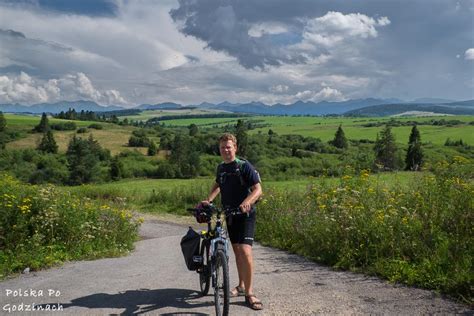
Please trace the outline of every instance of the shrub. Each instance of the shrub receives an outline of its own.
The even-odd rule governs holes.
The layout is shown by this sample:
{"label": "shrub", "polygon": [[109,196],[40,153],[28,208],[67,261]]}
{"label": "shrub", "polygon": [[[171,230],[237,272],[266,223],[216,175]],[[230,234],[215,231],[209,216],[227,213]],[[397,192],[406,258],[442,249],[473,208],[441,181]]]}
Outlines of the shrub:
{"label": "shrub", "polygon": [[472,300],[474,238],[471,231],[474,226],[474,187],[472,180],[474,166],[462,157],[457,157],[451,163],[445,162],[438,164],[435,175],[428,174],[417,178],[404,189],[400,184],[389,187],[381,183],[373,183],[368,180],[369,174],[365,170],[358,176],[344,175],[338,185],[332,185],[325,181],[315,185],[305,193],[285,192],[268,192],[259,205],[259,214],[256,234],[261,243],[286,249],[339,268],[359,270],[377,274],[390,280],[437,290],[468,301]]}
{"label": "shrub", "polygon": [[91,124],[87,127],[89,128],[98,130],[102,130],[103,128],[103,126],[102,125],[97,123],[92,123],[94,124]]}
{"label": "shrub", "polygon": [[11,273],[22,270],[27,267],[35,270],[69,260],[100,257],[120,254],[131,250],[136,239],[139,222],[133,219],[131,214],[123,209],[113,209],[106,205],[99,205],[87,199],[80,199],[71,195],[58,192],[56,188],[50,185],[41,187],[22,184],[7,175],[1,175],[0,180],[0,243],[0,273],[2,278]]}
{"label": "shrub", "polygon": [[50,128],[54,130],[64,131],[71,130],[76,130],[77,127],[75,123],[73,122],[63,122],[61,123],[55,123],[50,125]]}

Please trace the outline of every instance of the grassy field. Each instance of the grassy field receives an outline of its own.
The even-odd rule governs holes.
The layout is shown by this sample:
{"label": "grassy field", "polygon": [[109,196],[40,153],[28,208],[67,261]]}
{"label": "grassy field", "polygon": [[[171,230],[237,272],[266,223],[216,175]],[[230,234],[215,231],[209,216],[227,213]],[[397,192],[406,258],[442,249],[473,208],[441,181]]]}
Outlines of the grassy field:
{"label": "grassy field", "polygon": [[157,117],[161,117],[173,115],[196,115],[209,114],[226,113],[218,110],[206,109],[186,109],[184,110],[150,110],[144,111],[137,115],[122,116],[119,118],[123,119],[127,118],[128,120],[141,121],[145,121],[149,119]]}
{"label": "grassy field", "polygon": [[[319,138],[323,141],[328,141],[333,139],[338,126],[342,125],[347,138],[357,140],[362,139],[375,140],[377,133],[381,131],[383,127],[364,127],[363,124],[389,121],[391,117],[375,118],[310,117],[255,116],[247,119],[256,123],[265,125],[265,127],[257,128],[250,131],[251,134],[267,134],[269,129],[281,135],[288,134],[297,134]],[[397,121],[405,122],[415,120],[419,122],[435,119],[458,120],[467,123],[463,125],[447,126],[419,125],[422,142],[438,145],[443,145],[448,137],[452,140],[462,139],[466,144],[474,145],[474,125],[467,124],[474,121],[474,116],[458,116],[440,117],[435,117],[397,118]],[[82,135],[87,138],[92,133],[102,146],[108,149],[114,154],[127,149],[126,145],[134,127],[117,125],[106,123],[99,123],[104,126],[104,130],[92,130]],[[7,148],[31,148],[36,146],[41,136],[37,134],[26,134],[39,122],[40,116],[17,115],[5,114],[9,128],[25,133],[25,138],[7,144]],[[239,118],[193,118],[189,119],[170,120],[164,121],[165,125],[186,127],[193,123],[203,128],[216,126],[235,125]],[[392,127],[397,143],[406,144],[411,130],[411,126]],[[68,141],[75,132],[69,131],[55,131],[54,134],[60,151],[65,151]],[[141,114],[141,118],[165,115],[185,114],[186,111],[170,111],[159,110],[155,111],[146,111]],[[95,122],[81,121],[74,121],[78,127],[86,127]],[[58,119],[50,119],[50,123],[57,123],[66,121]],[[139,152],[146,153],[146,148],[139,148]],[[129,119],[140,119],[138,116],[134,118],[130,115]],[[152,139],[158,144],[160,139]],[[192,110],[192,114],[196,114],[196,110]]]}
{"label": "grassy field", "polygon": [[[335,131],[340,124],[343,127],[346,137],[350,139],[364,139],[375,140],[377,134],[383,127],[363,127],[363,124],[389,121],[391,117],[375,118],[346,118],[338,117],[334,118],[328,117],[299,117],[267,116],[256,116],[249,119],[268,126],[250,131],[250,133],[266,133],[270,129],[279,134],[298,134],[304,136],[310,136],[319,138],[324,141],[328,141],[334,138]],[[422,141],[440,145],[444,144],[447,138],[456,139],[462,139],[469,144],[474,144],[474,125],[466,125],[451,126],[441,126],[419,125]],[[201,127],[205,127],[217,125],[221,126],[231,124],[235,124],[238,118],[208,118],[198,119],[184,119],[164,121],[166,125],[181,126],[188,126],[193,123]],[[397,121],[407,122],[415,120],[419,122],[425,121],[429,121],[433,119],[458,120],[468,123],[474,120],[474,116],[459,116],[439,117],[397,118]],[[402,143],[406,143],[411,130],[411,126],[403,126],[399,127],[394,127],[392,130],[398,142]]]}
{"label": "grassy field", "polygon": [[[98,199],[113,200],[119,197],[120,199],[124,198],[129,206],[134,209],[139,209],[143,211],[158,212],[172,212],[178,210],[177,214],[181,214],[185,207],[188,207],[198,202],[206,197],[214,180],[213,178],[199,178],[197,179],[141,179],[125,180],[102,184],[93,184],[74,187],[65,187],[64,189],[92,199]],[[265,181],[264,178],[262,184],[264,193],[275,192],[294,192],[302,193],[307,191],[312,185],[324,182],[332,185],[336,185],[342,181],[341,178],[320,178],[308,177],[304,179],[287,181]],[[370,178],[373,182],[382,183],[390,187],[405,187],[413,180],[421,177],[426,173],[400,172],[394,172],[390,173],[383,173],[371,175]],[[168,201],[162,200],[163,204],[155,203],[149,203],[151,195],[163,195],[165,200],[167,193],[179,191],[178,198],[180,194],[183,201]]]}
{"label": "grassy field", "polygon": [[[76,134],[80,137],[87,138],[92,134],[94,139],[98,140],[103,147],[110,150],[113,155],[131,148],[127,146],[128,140],[135,127],[127,126],[120,126],[115,124],[90,121],[73,121],[79,129],[81,127],[86,127],[92,124],[97,123],[103,126],[102,130],[89,129],[88,133]],[[41,139],[42,134],[36,133],[28,133],[40,122],[40,116],[19,115],[5,114],[8,128],[22,133],[24,137],[12,142],[6,144],[6,149],[16,149],[35,148]],[[60,152],[66,152],[68,142],[76,132],[74,131],[53,131],[55,139],[58,145]],[[68,120],[49,118],[50,124],[65,122],[72,122]],[[148,148],[135,148],[142,153],[146,154]]]}

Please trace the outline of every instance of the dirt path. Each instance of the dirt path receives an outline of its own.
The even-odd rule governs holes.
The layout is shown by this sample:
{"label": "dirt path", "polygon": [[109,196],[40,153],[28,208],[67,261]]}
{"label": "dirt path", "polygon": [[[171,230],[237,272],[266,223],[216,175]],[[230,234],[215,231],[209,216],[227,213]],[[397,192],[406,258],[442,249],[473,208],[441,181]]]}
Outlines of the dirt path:
{"label": "dirt path", "polygon": [[[31,315],[127,315],[136,314],[159,315],[214,315],[212,289],[207,297],[200,297],[196,291],[199,287],[197,274],[186,270],[179,246],[180,239],[187,227],[147,218],[141,229],[142,240],[136,244],[136,249],[127,257],[68,263],[61,267],[22,275],[0,283],[0,315],[26,314]],[[231,298],[231,315],[304,315],[327,314],[395,314],[400,315],[473,313],[468,307],[455,303],[429,291],[392,285],[374,278],[346,272],[336,272],[285,252],[258,245],[254,247],[256,266],[255,283],[258,296],[263,300],[265,311],[254,312],[244,306],[242,298]],[[49,312],[41,311],[17,313],[12,310],[22,306],[34,308],[59,308],[63,310]],[[236,284],[236,271],[233,257],[231,257],[231,285]]]}

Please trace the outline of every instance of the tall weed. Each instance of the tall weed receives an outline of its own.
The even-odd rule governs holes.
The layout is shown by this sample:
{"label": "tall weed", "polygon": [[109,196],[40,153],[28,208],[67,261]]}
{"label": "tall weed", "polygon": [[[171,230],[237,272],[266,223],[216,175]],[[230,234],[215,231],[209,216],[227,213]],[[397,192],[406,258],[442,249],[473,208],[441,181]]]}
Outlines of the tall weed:
{"label": "tall weed", "polygon": [[21,183],[9,176],[3,174],[0,180],[0,278],[28,267],[35,269],[74,259],[95,258],[110,255],[117,255],[128,251],[133,248],[133,243],[136,239],[139,222],[128,211],[100,204],[89,199],[81,199],[66,192],[59,192],[53,185],[43,186],[34,186]]}
{"label": "tall weed", "polygon": [[323,180],[315,184],[305,193],[288,193],[277,191],[267,193],[258,208],[257,236],[260,242],[292,251],[334,267],[375,273],[392,281],[415,285],[451,294],[472,303],[474,238],[472,232],[474,225],[474,204],[473,165],[461,157],[455,157],[453,161],[439,163],[434,174],[422,175],[407,186],[387,185],[380,181],[370,181],[368,172],[364,171],[355,177],[350,170],[337,185]]}

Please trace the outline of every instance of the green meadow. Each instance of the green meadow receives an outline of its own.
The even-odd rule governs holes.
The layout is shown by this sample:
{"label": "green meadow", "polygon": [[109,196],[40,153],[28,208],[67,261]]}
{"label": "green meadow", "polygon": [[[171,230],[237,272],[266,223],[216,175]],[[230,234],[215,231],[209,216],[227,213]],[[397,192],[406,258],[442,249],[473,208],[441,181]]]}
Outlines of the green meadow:
{"label": "green meadow", "polygon": [[[251,130],[249,134],[263,133],[267,133],[270,128],[275,132],[282,135],[289,134],[298,134],[307,137],[309,136],[319,138],[323,141],[327,141],[332,140],[339,125],[342,125],[347,138],[357,140],[362,139],[375,140],[377,134],[382,128],[381,126],[375,127],[364,127],[363,125],[368,123],[385,122],[390,121],[391,117],[373,118],[354,118],[332,117],[312,117],[306,116],[302,117],[286,116],[252,116],[254,117],[244,119],[264,126]],[[397,121],[404,122],[410,121],[425,122],[433,119],[458,120],[466,123],[465,124],[452,126],[419,125],[422,142],[429,142],[439,145],[443,145],[447,138],[454,139],[461,139],[469,144],[474,144],[474,125],[467,124],[474,121],[474,116],[438,116],[434,117],[424,117],[396,118]],[[192,119],[180,119],[163,121],[166,126],[179,126],[183,127],[195,124],[202,128],[217,126],[235,125],[239,118],[194,118]],[[398,143],[406,143],[412,126],[401,126],[399,127],[393,127],[392,130]]]}
{"label": "green meadow", "polygon": [[[105,148],[110,150],[112,154],[116,154],[131,148],[127,147],[128,140],[135,127],[127,126],[120,126],[115,124],[109,123],[90,121],[73,121],[78,128],[86,127],[92,124],[99,124],[103,126],[103,130],[88,129],[88,132],[79,134],[79,137],[87,138],[91,135]],[[30,133],[34,126],[38,124],[40,120],[40,115],[21,115],[5,114],[8,128],[20,133],[21,137],[13,142],[7,143],[6,149],[18,149],[35,148],[40,141],[42,136],[40,133]],[[70,139],[77,133],[74,131],[54,131],[54,136],[59,148],[59,152],[65,152]],[[69,122],[72,121],[62,119],[48,118],[50,124]],[[146,155],[146,148],[135,148],[132,150],[137,150]]]}
{"label": "green meadow", "polygon": [[165,109],[161,110],[148,110],[144,111],[137,115],[132,115],[122,116],[121,118],[130,120],[139,121],[145,121],[152,118],[159,117],[163,117],[173,115],[191,115],[212,114],[223,113],[222,111],[203,109],[195,109],[173,110],[168,110]]}

